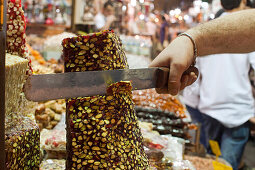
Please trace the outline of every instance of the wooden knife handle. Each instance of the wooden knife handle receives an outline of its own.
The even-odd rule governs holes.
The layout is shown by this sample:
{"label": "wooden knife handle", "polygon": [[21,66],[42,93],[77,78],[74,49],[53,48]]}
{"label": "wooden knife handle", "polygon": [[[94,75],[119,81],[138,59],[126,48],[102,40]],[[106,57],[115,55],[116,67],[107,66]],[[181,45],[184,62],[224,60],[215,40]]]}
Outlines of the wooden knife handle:
{"label": "wooden knife handle", "polygon": [[[163,67],[159,67],[158,70],[158,74],[157,72],[158,76],[156,86],[158,88],[160,88],[167,87],[169,76],[169,72],[170,72],[169,68]],[[194,66],[190,66],[183,74],[182,76],[186,75],[190,75],[192,72],[195,73],[195,74],[198,78],[199,73],[198,69]]]}
{"label": "wooden knife handle", "polygon": [[168,82],[169,74],[170,71],[169,68],[163,67],[159,67],[158,70],[157,77],[156,88],[162,88],[166,86],[167,86]]}

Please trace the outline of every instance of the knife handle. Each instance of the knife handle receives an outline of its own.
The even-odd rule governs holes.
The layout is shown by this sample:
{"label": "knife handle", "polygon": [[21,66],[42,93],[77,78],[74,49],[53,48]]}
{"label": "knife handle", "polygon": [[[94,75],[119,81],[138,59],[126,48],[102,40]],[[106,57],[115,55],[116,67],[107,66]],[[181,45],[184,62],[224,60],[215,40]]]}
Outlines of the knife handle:
{"label": "knife handle", "polygon": [[159,67],[157,71],[157,75],[156,88],[162,88],[166,86],[167,86],[168,82],[169,74],[170,69],[165,67]]}
{"label": "knife handle", "polygon": [[[156,87],[158,88],[162,88],[167,87],[169,76],[169,72],[170,72],[169,68],[163,67],[159,67],[158,70],[157,74],[157,78]],[[199,73],[198,69],[194,66],[191,66],[183,73],[182,78],[185,75],[190,75],[191,73],[195,73],[195,74],[198,78]]]}

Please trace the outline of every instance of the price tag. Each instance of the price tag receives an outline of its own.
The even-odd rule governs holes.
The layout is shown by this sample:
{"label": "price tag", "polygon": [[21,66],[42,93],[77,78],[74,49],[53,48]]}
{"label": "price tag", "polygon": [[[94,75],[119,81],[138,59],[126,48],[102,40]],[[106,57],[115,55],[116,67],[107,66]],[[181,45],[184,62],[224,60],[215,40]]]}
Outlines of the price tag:
{"label": "price tag", "polygon": [[212,151],[216,156],[217,157],[219,157],[221,154],[220,148],[218,142],[213,140],[210,140],[209,143],[211,147]]}
{"label": "price tag", "polygon": [[213,163],[214,170],[233,170],[232,167],[228,166],[216,161],[211,162]]}

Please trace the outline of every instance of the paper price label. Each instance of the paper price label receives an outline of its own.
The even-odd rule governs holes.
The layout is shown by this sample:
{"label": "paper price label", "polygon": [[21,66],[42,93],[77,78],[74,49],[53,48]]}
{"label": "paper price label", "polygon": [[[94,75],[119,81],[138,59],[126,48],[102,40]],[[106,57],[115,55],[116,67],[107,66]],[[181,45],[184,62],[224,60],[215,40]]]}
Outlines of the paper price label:
{"label": "paper price label", "polygon": [[228,166],[216,161],[211,162],[213,163],[214,170],[233,170],[232,167]]}
{"label": "paper price label", "polygon": [[211,147],[212,151],[217,157],[221,155],[221,153],[219,145],[217,141],[211,140],[210,139],[209,143]]}

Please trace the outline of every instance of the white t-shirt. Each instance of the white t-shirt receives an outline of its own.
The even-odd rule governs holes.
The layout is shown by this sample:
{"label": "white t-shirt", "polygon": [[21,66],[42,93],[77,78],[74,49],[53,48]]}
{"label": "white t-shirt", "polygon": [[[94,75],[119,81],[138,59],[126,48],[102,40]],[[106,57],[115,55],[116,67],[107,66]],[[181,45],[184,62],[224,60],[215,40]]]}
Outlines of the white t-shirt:
{"label": "white t-shirt", "polygon": [[[255,53],[250,53],[248,54],[217,54],[199,58],[198,67],[202,78],[196,87],[194,85],[189,88],[184,90],[184,102],[192,107],[197,106],[199,110],[203,113],[208,115],[216,119],[220,122],[225,126],[231,128],[236,127],[241,125],[253,117],[255,112],[253,95],[248,73],[249,72],[250,64],[255,70]],[[196,92],[196,88],[200,89]]]}
{"label": "white t-shirt", "polygon": [[99,13],[95,16],[94,20],[96,27],[96,29],[101,29],[106,23],[106,17],[101,13]]}

